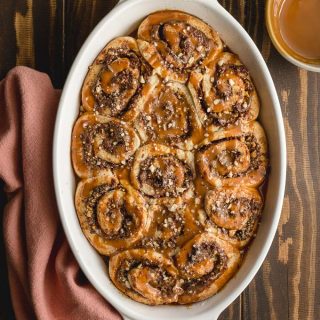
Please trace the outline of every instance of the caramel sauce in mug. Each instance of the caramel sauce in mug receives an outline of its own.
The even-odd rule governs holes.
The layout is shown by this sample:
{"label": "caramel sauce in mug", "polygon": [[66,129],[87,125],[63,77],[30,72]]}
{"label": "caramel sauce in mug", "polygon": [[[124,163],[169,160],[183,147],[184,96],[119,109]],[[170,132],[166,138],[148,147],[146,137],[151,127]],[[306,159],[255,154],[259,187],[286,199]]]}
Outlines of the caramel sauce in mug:
{"label": "caramel sauce in mug", "polygon": [[320,0],[269,0],[269,10],[271,11],[269,15],[269,28],[271,28],[271,35],[276,42],[279,51],[291,56],[296,59],[309,64],[320,64]]}
{"label": "caramel sauce in mug", "polygon": [[320,60],[320,0],[285,0],[281,7],[279,17],[279,25],[282,38],[290,48],[298,54],[307,59],[316,60]]}

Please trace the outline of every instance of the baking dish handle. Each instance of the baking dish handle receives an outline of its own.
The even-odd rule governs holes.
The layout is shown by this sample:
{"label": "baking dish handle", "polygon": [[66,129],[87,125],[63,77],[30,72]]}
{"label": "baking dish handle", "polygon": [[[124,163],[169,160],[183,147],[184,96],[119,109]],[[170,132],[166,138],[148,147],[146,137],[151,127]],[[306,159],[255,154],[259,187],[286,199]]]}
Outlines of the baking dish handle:
{"label": "baking dish handle", "polygon": [[[122,3],[126,1],[129,1],[127,0],[119,0],[117,4],[117,5]],[[210,1],[217,2],[218,2],[218,0],[212,0]],[[198,0],[194,0],[196,1]]]}
{"label": "baking dish handle", "polygon": [[[211,316],[211,320],[218,320],[218,319],[220,315],[220,313],[212,315]],[[121,317],[122,315],[123,320],[131,320],[133,319],[129,318],[123,314],[121,312]],[[125,0],[119,0],[122,1],[127,1]]]}

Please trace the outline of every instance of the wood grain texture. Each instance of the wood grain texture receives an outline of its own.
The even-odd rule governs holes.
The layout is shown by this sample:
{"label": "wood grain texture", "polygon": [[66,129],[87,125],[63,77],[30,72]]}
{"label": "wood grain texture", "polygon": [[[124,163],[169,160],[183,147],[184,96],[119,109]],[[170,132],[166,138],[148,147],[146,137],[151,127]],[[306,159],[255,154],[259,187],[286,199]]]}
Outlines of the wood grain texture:
{"label": "wood grain texture", "polygon": [[70,68],[73,61],[76,55],[89,34],[99,21],[114,7],[118,0],[99,1],[77,0],[79,1],[70,0],[66,0],[65,13],[66,17],[68,17],[65,22],[65,50],[66,64],[68,69]]}
{"label": "wood grain texture", "polygon": [[11,1],[5,0],[0,0],[0,45],[1,49],[0,62],[0,78],[3,78],[8,71],[16,65],[25,65],[50,74],[52,81],[56,86],[62,87],[65,77],[63,54],[63,37],[64,1],[60,0],[15,0]]}
{"label": "wood grain texture", "polygon": [[[276,320],[291,319],[315,320],[320,319],[320,266],[319,258],[320,254],[320,175],[319,139],[320,111],[320,75],[301,70],[290,64],[279,55],[271,43],[264,24],[264,0],[220,0],[221,4],[237,19],[248,32],[257,45],[268,65],[276,86],[280,100],[286,129],[288,156],[288,172],[286,194],[278,231],[266,260],[255,278],[241,296],[220,316],[220,320]],[[48,73],[57,87],[62,87],[69,69],[80,47],[97,22],[112,9],[117,0],[0,0],[0,79],[12,67],[20,64],[27,65]],[[0,319],[13,319],[13,314],[10,307],[3,246],[0,245],[0,262],[1,283],[5,285],[0,287]],[[4,203],[4,195],[0,202]]]}
{"label": "wood grain texture", "polygon": [[[282,107],[287,138],[288,158],[288,171],[286,195],[277,234],[267,258],[258,274],[242,295],[241,300],[241,319],[311,319],[319,319],[320,311],[320,296],[317,289],[320,284],[320,269],[319,256],[320,252],[319,217],[319,189],[320,185],[319,164],[319,109],[320,75],[308,72],[299,69],[289,63],[279,55],[270,42],[264,23],[264,1],[220,1],[230,13],[243,25],[255,42],[265,58],[276,86]],[[231,319],[225,312],[220,319]]]}

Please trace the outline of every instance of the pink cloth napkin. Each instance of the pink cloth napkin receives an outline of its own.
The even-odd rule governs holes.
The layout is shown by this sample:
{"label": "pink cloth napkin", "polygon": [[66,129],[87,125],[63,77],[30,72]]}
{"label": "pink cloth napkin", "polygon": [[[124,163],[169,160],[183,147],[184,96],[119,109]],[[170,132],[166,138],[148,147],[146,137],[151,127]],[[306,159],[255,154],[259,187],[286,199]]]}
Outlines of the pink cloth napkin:
{"label": "pink cloth napkin", "polygon": [[47,320],[56,319],[84,319],[104,319],[112,320],[121,319],[120,315],[98,294],[85,277],[79,267],[68,245],[59,220],[53,187],[52,166],[52,141],[55,116],[60,95],[59,91],[54,89],[48,76],[25,67],[15,67],[0,84],[0,177],[5,183],[5,190],[8,194],[9,200],[4,213],[4,234],[12,301],[15,313],[17,319],[43,319]]}

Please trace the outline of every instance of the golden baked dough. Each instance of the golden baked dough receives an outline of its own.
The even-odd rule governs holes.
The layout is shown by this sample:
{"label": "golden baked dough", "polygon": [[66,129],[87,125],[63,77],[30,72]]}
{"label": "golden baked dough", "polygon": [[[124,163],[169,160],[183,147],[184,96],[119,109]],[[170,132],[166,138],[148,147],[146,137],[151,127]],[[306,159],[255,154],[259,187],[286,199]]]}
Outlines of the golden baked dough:
{"label": "golden baked dough", "polygon": [[83,231],[86,237],[99,253],[105,255],[109,255],[118,250],[128,248],[144,236],[145,233],[149,228],[152,219],[151,214],[147,209],[147,205],[142,195],[125,181],[119,181],[112,175],[109,174],[83,180],[79,183],[76,192],[75,201],[78,217]]}
{"label": "golden baked dough", "polygon": [[196,112],[192,98],[189,91],[186,86],[177,82],[171,82],[163,83],[156,75],[154,77],[157,84],[152,92],[148,97],[145,103],[136,119],[135,126],[141,138],[142,142],[149,142],[155,141],[166,144],[170,146],[175,146],[184,150],[192,150],[197,143],[199,143],[203,135],[203,128]]}
{"label": "golden baked dough", "polygon": [[146,83],[151,73],[150,67],[142,58],[138,48],[136,39],[129,37],[119,37],[110,42],[101,52],[90,67],[82,88],[82,105],[85,111],[90,112],[95,112],[102,115],[120,118],[125,121],[129,121],[134,119],[138,113],[139,105],[144,104],[144,99],[152,89],[152,85]]}
{"label": "golden baked dough", "polygon": [[179,297],[179,303],[184,304],[203,300],[215,294],[232,276],[236,271],[240,263],[240,254],[237,249],[225,241],[218,238],[211,233],[205,232],[196,236],[185,244],[175,258],[177,266],[180,271],[183,280],[182,289],[182,293]]}
{"label": "golden baked dough", "polygon": [[216,187],[244,185],[246,186],[257,187],[263,182],[267,173],[267,140],[263,129],[258,122],[253,122],[212,133],[203,142],[196,156],[196,160],[200,174],[211,184]]}
{"label": "golden baked dough", "polygon": [[183,194],[192,188],[192,180],[195,174],[194,167],[194,158],[191,152],[181,150],[168,147],[161,144],[150,144],[142,147],[136,152],[135,159],[131,171],[131,180],[134,187],[146,195],[157,198],[162,197],[175,197]]}
{"label": "golden baked dough", "polygon": [[119,37],[107,44],[90,67],[82,88],[82,106],[73,130],[71,156],[76,175],[80,178],[75,195],[75,205],[81,228],[90,243],[105,258],[110,278],[117,288],[133,300],[150,305],[173,304],[188,304],[206,299],[218,292],[238,270],[247,247],[256,234],[263,207],[263,198],[258,189],[266,179],[268,166],[268,147],[264,130],[256,120],[260,109],[258,95],[248,71],[239,58],[226,47],[216,31],[203,21],[187,13],[167,10],[151,14],[139,26],[137,39],[130,37]]}
{"label": "golden baked dough", "polygon": [[192,208],[193,208],[192,198],[186,196],[177,198],[167,197],[152,200],[148,211],[151,213],[152,219],[151,225],[148,232],[144,236],[139,244],[140,247],[149,248],[160,251],[171,257],[179,251],[182,244],[183,244],[195,235],[202,231],[203,227],[200,225],[196,215]]}
{"label": "golden baked dough", "polygon": [[207,24],[201,20],[189,14],[178,11],[167,11],[157,12],[150,15],[142,22],[138,30],[138,46],[143,56],[154,69],[156,73],[165,79],[172,80],[184,83],[188,81],[188,73],[193,70],[206,66],[223,50],[223,44],[218,34]]}
{"label": "golden baked dough", "polygon": [[118,289],[133,299],[146,304],[155,305],[172,303],[176,303],[181,292],[179,277],[179,273],[172,261],[156,251],[148,249],[132,249],[115,254],[110,258],[109,267],[109,273],[111,279]]}
{"label": "golden baked dough", "polygon": [[243,187],[225,187],[208,191],[205,197],[205,201],[204,210],[199,211],[200,216],[200,220],[205,228],[216,234],[220,238],[225,240],[237,247],[244,247],[253,238],[256,231],[263,205],[262,197],[257,189],[241,186]]}
{"label": "golden baked dough", "polygon": [[125,165],[128,160],[140,146],[140,139],[134,130],[126,123],[117,119],[91,114],[85,114],[78,118],[73,130],[72,139],[72,159],[74,169],[79,177],[85,178],[102,174],[111,167]]}
{"label": "golden baked dough", "polygon": [[222,127],[226,127],[252,121],[256,119],[259,113],[260,104],[258,96],[247,69],[241,62],[237,56],[229,52],[223,52],[217,56],[217,58],[209,64],[202,73],[197,72],[193,72],[190,77],[188,84],[189,88],[194,100],[198,115],[202,123],[209,127],[212,132]]}

